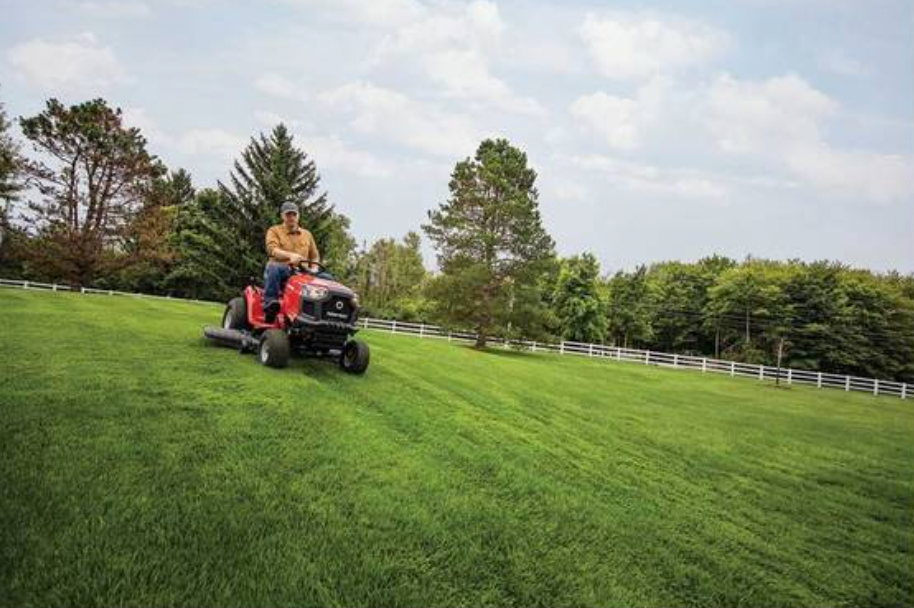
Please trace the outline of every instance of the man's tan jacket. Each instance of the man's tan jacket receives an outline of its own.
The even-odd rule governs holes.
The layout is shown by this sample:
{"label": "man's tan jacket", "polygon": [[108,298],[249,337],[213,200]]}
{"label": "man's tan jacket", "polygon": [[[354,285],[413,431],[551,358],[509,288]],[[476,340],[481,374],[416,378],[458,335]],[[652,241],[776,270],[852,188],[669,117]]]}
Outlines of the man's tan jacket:
{"label": "man's tan jacket", "polygon": [[274,249],[278,248],[288,252],[297,253],[310,262],[320,261],[318,249],[311,233],[307,230],[300,227],[290,230],[283,224],[277,224],[268,229],[265,240],[267,253],[270,257],[270,261],[281,263],[287,262],[287,260],[277,259],[273,254]]}

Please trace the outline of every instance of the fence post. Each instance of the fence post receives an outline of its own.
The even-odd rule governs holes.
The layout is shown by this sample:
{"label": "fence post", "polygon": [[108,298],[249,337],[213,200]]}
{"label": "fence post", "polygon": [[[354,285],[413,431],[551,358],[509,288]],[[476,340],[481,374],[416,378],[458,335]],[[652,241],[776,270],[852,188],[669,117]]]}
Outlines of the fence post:
{"label": "fence post", "polygon": [[878,396],[879,385],[879,381],[878,379],[874,379],[874,385],[873,394],[874,396]]}
{"label": "fence post", "polygon": [[367,317],[363,319],[363,327],[364,329],[368,329],[368,319]]}
{"label": "fence post", "polygon": [[902,399],[906,399],[907,395],[907,385],[906,383],[902,383],[901,392],[901,397]]}
{"label": "fence post", "polygon": [[704,374],[707,370],[707,358],[702,358],[702,371]]}
{"label": "fence post", "polygon": [[396,333],[396,329],[397,323],[395,319],[392,323],[391,328],[391,333]]}
{"label": "fence post", "polygon": [[532,344],[532,352],[537,352],[537,345],[536,341],[533,341]]}
{"label": "fence post", "polygon": [[27,280],[23,282],[23,289],[28,289],[29,287],[29,280],[28,282]]}
{"label": "fence post", "polygon": [[593,357],[593,344],[591,343],[590,342],[588,352],[590,357]]}
{"label": "fence post", "polygon": [[58,291],[58,286],[55,282],[52,287],[52,289],[54,292]]}
{"label": "fence post", "polygon": [[109,296],[113,296],[114,295],[113,290],[108,290],[108,294]]}
{"label": "fence post", "polygon": [[762,381],[764,380],[764,365],[759,365],[759,380]]}
{"label": "fence post", "polygon": [[846,376],[845,385],[845,390],[846,392],[850,391],[850,388],[851,380],[850,376]]}
{"label": "fence post", "polygon": [[620,361],[621,359],[621,347],[616,347],[616,352],[615,357],[617,361]]}
{"label": "fence post", "polygon": [[419,335],[420,339],[424,337],[424,328],[425,328],[424,324],[420,324],[420,330]]}
{"label": "fence post", "polygon": [[563,339],[560,343],[560,354],[564,354],[565,352],[565,343]]}
{"label": "fence post", "polygon": [[644,361],[646,365],[649,365],[650,363],[650,355],[651,351],[647,350],[646,352],[645,350],[645,357]]}
{"label": "fence post", "polygon": [[787,381],[788,385],[792,384],[792,368],[788,368],[787,373]]}
{"label": "fence post", "polygon": [[822,373],[821,371],[817,373],[817,388],[822,388]]}
{"label": "fence post", "polygon": [[452,340],[452,335],[450,329],[448,332],[448,342],[451,342]]}
{"label": "fence post", "polygon": [[673,357],[673,366],[674,368],[678,367],[678,358],[679,358],[678,354],[674,354]]}
{"label": "fence post", "polygon": [[731,361],[730,368],[730,375],[731,377],[735,376],[735,361]]}

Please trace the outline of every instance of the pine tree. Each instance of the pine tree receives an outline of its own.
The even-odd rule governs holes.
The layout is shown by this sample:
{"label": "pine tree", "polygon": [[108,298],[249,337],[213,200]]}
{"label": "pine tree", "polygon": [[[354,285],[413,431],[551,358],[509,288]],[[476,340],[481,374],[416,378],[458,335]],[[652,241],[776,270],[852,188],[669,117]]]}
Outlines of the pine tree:
{"label": "pine tree", "polygon": [[224,204],[219,207],[221,215],[212,220],[225,223],[234,236],[231,248],[218,254],[230,256],[234,264],[234,270],[228,282],[240,288],[250,276],[261,275],[265,260],[264,239],[267,228],[280,222],[280,207],[286,200],[296,203],[300,210],[300,224],[312,233],[325,259],[333,244],[340,246],[339,232],[348,226],[348,220],[337,215],[328,200],[326,192],[319,192],[320,180],[315,163],[305,152],[295,147],[292,136],[283,124],[278,124],[268,136],[262,134],[252,140],[235,163],[228,184],[219,183],[219,190]]}
{"label": "pine tree", "polygon": [[8,204],[17,198],[24,186],[20,178],[22,171],[22,161],[18,144],[13,139],[9,132],[11,125],[8,120],[2,102],[0,102],[0,213],[8,212]]}
{"label": "pine tree", "polygon": [[21,262],[13,259],[14,242],[22,236],[21,231],[15,228],[12,221],[12,203],[17,200],[24,187],[22,179],[23,163],[19,147],[12,137],[9,132],[11,125],[8,121],[2,103],[0,103],[0,268],[9,275],[18,274]]}
{"label": "pine tree", "polygon": [[235,274],[234,260],[222,252],[231,252],[234,236],[229,227],[219,219],[225,216],[225,200],[219,191],[214,189],[203,189],[196,193],[193,199],[178,208],[174,223],[174,228],[169,238],[169,245],[175,252],[176,260],[165,280],[165,287],[171,293],[184,297],[222,301],[237,294],[238,287],[230,282]]}
{"label": "pine tree", "polygon": [[445,322],[471,326],[478,334],[476,346],[483,349],[489,336],[533,335],[543,325],[546,314],[544,303],[545,278],[554,262],[554,242],[543,227],[539,213],[535,171],[527,166],[527,155],[504,139],[483,141],[473,157],[457,163],[450,180],[450,198],[436,210],[429,212],[429,221],[423,228],[436,247],[441,274],[430,293],[436,300],[439,314]]}

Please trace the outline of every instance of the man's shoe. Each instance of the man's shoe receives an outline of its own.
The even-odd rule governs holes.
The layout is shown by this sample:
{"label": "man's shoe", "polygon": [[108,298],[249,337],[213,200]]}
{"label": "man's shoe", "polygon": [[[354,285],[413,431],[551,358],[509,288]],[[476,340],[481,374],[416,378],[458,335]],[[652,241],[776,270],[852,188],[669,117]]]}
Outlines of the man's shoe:
{"label": "man's shoe", "polygon": [[266,304],[264,308],[265,323],[273,323],[280,309],[280,303],[277,301],[273,301]]}

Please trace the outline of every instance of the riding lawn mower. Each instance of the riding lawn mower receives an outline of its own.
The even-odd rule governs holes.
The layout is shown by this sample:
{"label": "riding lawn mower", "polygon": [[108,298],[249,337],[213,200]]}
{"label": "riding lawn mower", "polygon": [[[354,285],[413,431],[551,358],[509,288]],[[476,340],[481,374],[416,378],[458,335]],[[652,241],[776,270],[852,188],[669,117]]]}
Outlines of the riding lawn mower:
{"label": "riding lawn mower", "polygon": [[264,313],[263,290],[251,280],[241,295],[229,301],[223,315],[221,327],[206,326],[203,334],[215,343],[236,348],[241,352],[256,352],[261,363],[269,367],[282,368],[288,366],[291,354],[335,358],[346,373],[363,374],[369,365],[370,352],[367,344],[352,337],[358,332],[357,324],[359,305],[357,295],[349,288],[331,279],[321,263],[307,262],[293,268],[283,290],[274,320]]}

